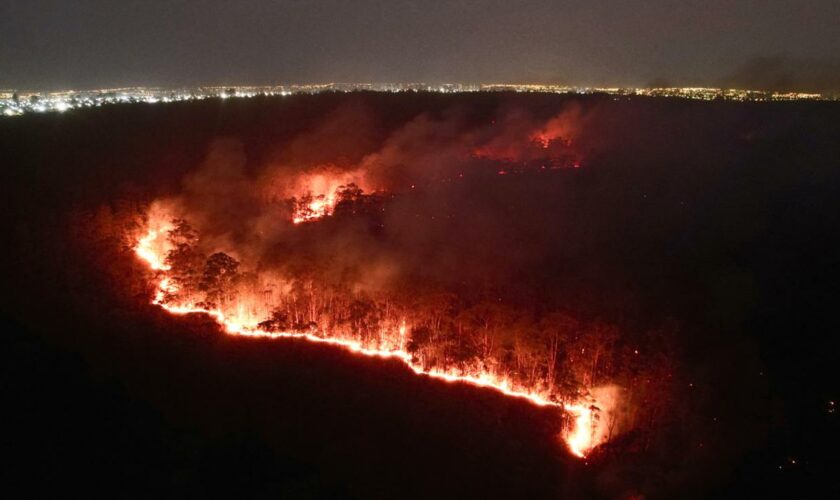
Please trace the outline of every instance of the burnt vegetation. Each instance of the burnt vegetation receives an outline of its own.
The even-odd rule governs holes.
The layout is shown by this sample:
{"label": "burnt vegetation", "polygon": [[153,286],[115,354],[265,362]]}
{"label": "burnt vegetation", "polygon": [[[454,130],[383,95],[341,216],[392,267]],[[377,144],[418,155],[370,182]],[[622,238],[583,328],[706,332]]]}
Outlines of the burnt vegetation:
{"label": "burnt vegetation", "polygon": [[[41,477],[75,488],[88,485],[93,468],[108,492],[125,491],[333,496],[453,495],[588,496],[708,496],[760,491],[794,494],[810,488],[833,488],[830,456],[837,443],[837,418],[825,406],[838,395],[831,381],[837,352],[830,334],[837,280],[838,146],[840,110],[834,103],[737,103],[498,94],[461,95],[360,93],[113,107],[0,121],[0,143],[4,157],[4,323],[4,398],[12,409],[4,442],[17,464],[5,470],[18,487],[33,487]],[[621,388],[625,411],[616,421],[617,434],[584,465],[564,455],[557,440],[558,416],[489,393],[417,379],[394,363],[356,359],[318,346],[225,338],[205,316],[171,317],[150,304],[155,292],[151,272],[135,259],[133,245],[153,200],[176,197],[190,216],[174,220],[167,257],[173,279],[210,309],[235,302],[237,293],[263,293],[270,306],[260,327],[275,331],[341,330],[363,339],[404,318],[410,319],[408,351],[428,365],[495,363],[532,385],[549,386],[560,400],[585,387],[608,383]],[[278,195],[265,211],[266,193],[240,196],[265,179],[266,165],[281,165],[280,174],[292,176],[327,163],[346,172],[367,160],[382,191],[343,184],[332,215],[297,225],[289,222],[293,210],[312,206],[311,194]],[[512,158],[494,125],[515,133],[524,124],[545,123],[574,109],[575,140],[527,144],[527,154]],[[283,293],[266,287],[266,274],[283,276]],[[465,158],[454,152],[478,142]]]}

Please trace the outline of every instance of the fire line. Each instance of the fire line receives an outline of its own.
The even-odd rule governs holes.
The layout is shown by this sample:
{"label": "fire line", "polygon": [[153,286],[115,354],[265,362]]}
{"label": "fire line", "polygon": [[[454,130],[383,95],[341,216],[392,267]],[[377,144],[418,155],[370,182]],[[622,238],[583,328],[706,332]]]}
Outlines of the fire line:
{"label": "fire line", "polygon": [[[401,349],[376,349],[363,346],[361,342],[339,338],[321,337],[310,333],[266,331],[255,327],[245,326],[227,318],[221,310],[189,306],[170,305],[164,302],[165,293],[172,290],[174,286],[166,273],[169,269],[165,262],[165,257],[155,250],[153,243],[159,237],[159,232],[150,228],[134,247],[135,254],[152,270],[162,275],[157,283],[154,304],[175,315],[205,314],[215,319],[227,334],[244,337],[276,339],[299,339],[340,348],[359,355],[398,360],[416,374],[452,383],[464,383],[496,391],[507,396],[522,399],[541,407],[555,407],[572,415],[574,420],[573,428],[564,437],[568,449],[575,456],[585,458],[587,453],[599,443],[594,442],[592,430],[595,424],[592,406],[585,403],[563,403],[550,400],[535,393],[513,389],[508,382],[488,373],[474,376],[431,368],[427,369],[415,362],[409,352]],[[405,324],[400,329],[400,334],[405,335]]]}

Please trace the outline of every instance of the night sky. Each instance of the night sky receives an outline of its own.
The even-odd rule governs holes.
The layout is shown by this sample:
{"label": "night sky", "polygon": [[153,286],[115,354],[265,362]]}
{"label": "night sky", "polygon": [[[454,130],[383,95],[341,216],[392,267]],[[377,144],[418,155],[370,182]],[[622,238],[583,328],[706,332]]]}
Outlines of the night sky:
{"label": "night sky", "polygon": [[258,84],[324,82],[535,82],[580,85],[718,85],[789,90],[837,91],[840,87],[840,3],[835,0],[786,1],[782,0],[629,1],[625,0],[505,0],[426,2],[405,0],[313,1],[228,0],[130,1],[4,0],[0,5],[0,87],[38,89],[97,88],[128,85]]}

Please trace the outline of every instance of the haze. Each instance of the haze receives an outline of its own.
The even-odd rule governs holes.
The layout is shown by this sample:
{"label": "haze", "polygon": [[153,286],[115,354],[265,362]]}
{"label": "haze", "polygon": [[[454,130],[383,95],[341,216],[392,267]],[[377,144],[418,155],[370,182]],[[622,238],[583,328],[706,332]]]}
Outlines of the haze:
{"label": "haze", "polygon": [[402,0],[320,1],[238,1],[116,2],[106,1],[10,0],[0,5],[0,87],[48,90],[144,85],[173,86],[185,85],[387,81],[466,82],[552,82],[576,85],[702,85],[829,92],[839,89],[840,3],[833,0],[789,1],[772,0],[646,1],[467,1],[439,3]]}

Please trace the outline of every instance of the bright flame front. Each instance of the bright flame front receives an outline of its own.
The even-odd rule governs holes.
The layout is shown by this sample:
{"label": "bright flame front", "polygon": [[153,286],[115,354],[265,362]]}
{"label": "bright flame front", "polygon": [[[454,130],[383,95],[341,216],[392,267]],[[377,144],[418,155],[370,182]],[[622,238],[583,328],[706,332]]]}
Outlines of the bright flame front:
{"label": "bright flame front", "polygon": [[199,313],[211,316],[231,335],[275,339],[292,338],[338,347],[359,355],[398,360],[418,375],[422,375],[452,383],[465,383],[494,390],[507,396],[526,400],[535,405],[543,407],[555,407],[569,413],[573,420],[573,426],[563,432],[563,438],[570,452],[579,457],[584,457],[596,446],[606,441],[605,424],[596,417],[598,409],[614,401],[594,401],[561,402],[551,399],[549,395],[533,389],[525,388],[508,377],[485,370],[470,372],[454,369],[423,368],[406,349],[407,326],[404,322],[392,332],[382,332],[376,345],[367,345],[359,340],[322,332],[318,335],[313,333],[268,331],[259,327],[260,319],[243,305],[231,308],[207,307],[201,304],[179,301],[171,303],[166,298],[179,291],[165,257],[172,248],[167,239],[167,234],[174,226],[167,218],[151,214],[146,231],[138,240],[134,248],[136,254],[156,275],[156,290],[154,303],[172,314],[182,315]]}

